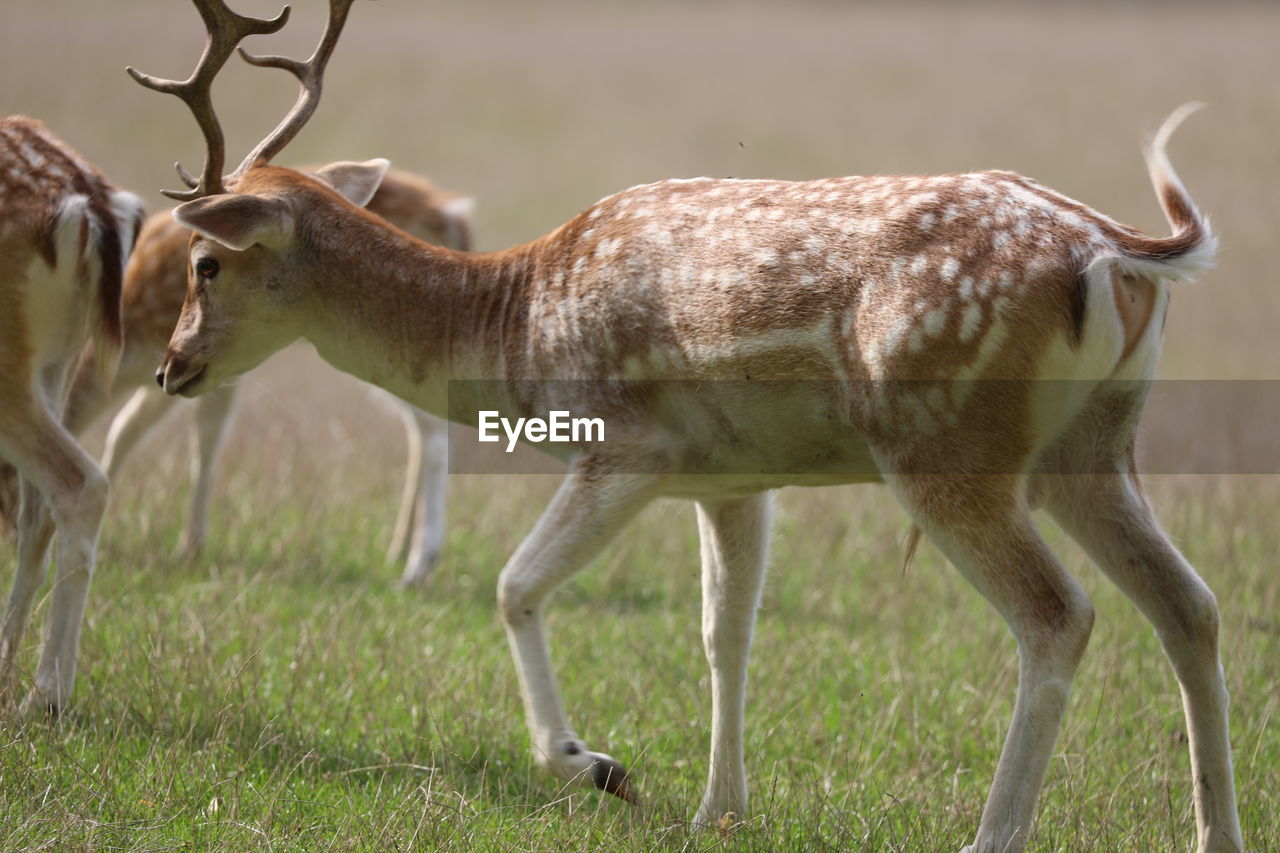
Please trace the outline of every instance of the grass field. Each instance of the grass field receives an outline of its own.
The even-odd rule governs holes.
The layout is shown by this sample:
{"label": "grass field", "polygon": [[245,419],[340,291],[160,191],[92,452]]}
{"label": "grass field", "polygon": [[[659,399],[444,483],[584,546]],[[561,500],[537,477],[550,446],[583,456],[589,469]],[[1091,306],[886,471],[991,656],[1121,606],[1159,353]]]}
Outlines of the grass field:
{"label": "grass field", "polygon": [[[224,465],[209,552],[196,564],[173,557],[187,489],[185,435],[173,428],[139,455],[116,484],[87,617],[74,710],[56,725],[0,720],[0,850],[790,850],[955,851],[972,838],[1011,711],[1016,673],[1015,647],[999,619],[931,547],[901,569],[906,518],[883,489],[785,490],[753,659],[748,711],[752,812],[722,834],[687,829],[705,778],[711,701],[700,639],[696,540],[691,508],[674,502],[652,506],[596,565],[559,592],[549,611],[552,644],[571,719],[588,743],[633,767],[645,805],[639,811],[593,793],[562,790],[534,766],[493,592],[497,572],[553,490],[555,477],[454,476],[448,554],[427,588],[403,594],[382,554],[399,494],[400,434],[397,418],[297,346],[252,375]],[[289,153],[297,161],[383,156],[477,197],[480,247],[493,249],[540,235],[603,195],[639,181],[698,174],[799,178],[832,174],[1013,168],[1155,233],[1164,229],[1139,157],[1139,143],[1177,103],[1197,98],[1212,105],[1178,133],[1171,156],[1224,239],[1219,269],[1176,294],[1162,376],[1208,380],[1280,378],[1280,296],[1274,286],[1280,10],[1261,4],[844,5],[835,3],[381,2],[356,5],[319,113]],[[1185,739],[1177,688],[1152,633],[1133,608],[1046,522],[1046,533],[1094,599],[1099,615],[1038,811],[1032,851],[1188,851],[1195,846]],[[183,2],[55,0],[8,9],[0,36],[0,111],[34,114],[159,210],[173,159],[199,165],[198,135],[182,106],[131,84],[125,63],[159,75],[185,75],[201,43],[195,12]],[[1280,477],[1154,476],[1148,483],[1167,527],[1219,596],[1242,824],[1251,851],[1280,850],[1280,655]],[[234,152],[255,142],[294,96],[286,82],[231,65],[218,96]],[[304,51],[320,25],[316,3],[300,3],[298,25],[278,49]],[[1213,435],[1213,411],[1172,414],[1182,433]],[[1225,426],[1240,446],[1276,425],[1256,418]],[[45,607],[37,611],[23,663],[33,668]],[[273,2],[243,0],[245,13],[274,12]],[[14,560],[3,552],[0,579],[7,584]]]}

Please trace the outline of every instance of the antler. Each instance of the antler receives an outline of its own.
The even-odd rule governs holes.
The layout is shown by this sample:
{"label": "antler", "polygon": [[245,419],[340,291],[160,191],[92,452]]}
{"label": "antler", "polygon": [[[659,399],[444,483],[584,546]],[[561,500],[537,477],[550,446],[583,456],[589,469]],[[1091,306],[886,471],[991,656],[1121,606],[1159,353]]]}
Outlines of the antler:
{"label": "antler", "polygon": [[196,68],[188,79],[182,82],[152,77],[130,66],[126,70],[139,84],[157,91],[176,95],[189,106],[206,139],[207,155],[202,175],[198,182],[179,162],[175,164],[178,174],[190,189],[186,191],[161,190],[167,196],[181,202],[224,192],[222,171],[225,160],[225,139],[212,105],[211,88],[213,80],[240,41],[249,36],[271,34],[281,29],[288,20],[290,9],[287,4],[276,18],[267,20],[239,15],[228,8],[224,0],[193,0],[204,22],[208,33],[205,48]]}
{"label": "antler", "polygon": [[244,60],[256,66],[281,68],[290,72],[297,78],[302,88],[292,109],[270,134],[255,147],[236,170],[237,175],[258,163],[268,162],[293,139],[315,110],[321,95],[325,68],[344,26],[353,0],[330,0],[329,19],[320,43],[310,58],[304,62],[281,56],[254,56],[241,47],[238,51]]}

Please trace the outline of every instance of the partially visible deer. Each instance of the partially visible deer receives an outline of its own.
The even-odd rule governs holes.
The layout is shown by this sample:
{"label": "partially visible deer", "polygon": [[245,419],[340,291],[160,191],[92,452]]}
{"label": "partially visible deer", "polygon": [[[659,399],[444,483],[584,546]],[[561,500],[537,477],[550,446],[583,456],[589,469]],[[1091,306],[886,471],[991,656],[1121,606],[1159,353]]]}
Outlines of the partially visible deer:
{"label": "partially visible deer", "polygon": [[19,472],[18,555],[12,592],[0,628],[0,688],[8,697],[17,678],[16,660],[36,594],[47,576],[51,538],[58,533],[58,557],[45,638],[33,682],[21,705],[21,713],[59,712],[72,693],[81,623],[94,566],[99,530],[108,495],[108,478],[61,424],[69,372],[89,339],[100,355],[98,368],[106,377],[114,370],[121,343],[121,284],[125,262],[143,218],[143,205],[135,195],[115,188],[101,173],[36,120],[18,116],[0,118],[0,386],[0,456]]}
{"label": "partially visible deer", "polygon": [[[157,387],[153,376],[178,318],[185,293],[189,234],[166,210],[147,219],[125,272],[123,292],[123,353],[113,381],[103,376],[90,345],[72,375],[64,424],[78,436],[103,413],[129,398],[110,424],[101,466],[113,481],[128,454],[176,407],[176,400]],[[424,582],[438,560],[444,543],[447,481],[447,423],[397,400],[403,417],[409,448],[404,490],[388,559],[403,564],[402,585]],[[403,172],[391,171],[368,204],[368,209],[423,240],[457,250],[470,250],[470,200],[441,191],[422,178]],[[215,466],[237,396],[237,385],[227,384],[195,402],[195,434],[197,450],[192,467],[194,487],[180,549],[187,556],[200,552],[206,537]],[[12,469],[0,469],[0,489],[17,486]],[[0,516],[5,505],[15,502],[0,500]]]}
{"label": "partially visible deer", "polygon": [[[884,481],[918,526],[1006,620],[1019,647],[1019,680],[1013,718],[971,852],[1022,851],[1094,616],[1089,598],[1039,537],[1029,511],[1042,503],[1154,624],[1183,690],[1200,853],[1241,851],[1215,597],[1159,527],[1134,468],[1134,433],[1159,355],[1171,285],[1210,266],[1217,242],[1164,155],[1181,111],[1163,126],[1147,156],[1152,182],[1174,234],[1154,239],[1013,172],[842,178],[805,182],[693,179],[639,186],[605,198],[544,238],[501,252],[473,256],[428,246],[362,210],[388,166],[377,160],[315,177],[268,164],[315,108],[321,72],[351,0],[330,0],[333,17],[317,55],[293,66],[304,87],[298,108],[223,182],[221,136],[212,132],[205,177],[173,215],[194,232],[187,300],[157,378],[168,393],[198,396],[250,368],[301,335],[335,366],[380,385],[428,411],[475,424],[481,410],[532,418],[558,409],[605,420],[608,441],[537,445],[569,460],[569,471],[556,497],[499,576],[498,602],[518,671],[536,759],[553,774],[632,799],[635,794],[619,761],[586,748],[567,719],[553,673],[542,614],[552,590],[587,564],[643,506],[660,495],[696,500],[702,545],[703,631],[712,689],[711,771],[696,821],[709,824],[747,811],[743,723],[748,655],[769,542],[770,490],[786,486]],[[217,122],[190,97],[202,127]],[[170,85],[135,73],[148,86]]]}

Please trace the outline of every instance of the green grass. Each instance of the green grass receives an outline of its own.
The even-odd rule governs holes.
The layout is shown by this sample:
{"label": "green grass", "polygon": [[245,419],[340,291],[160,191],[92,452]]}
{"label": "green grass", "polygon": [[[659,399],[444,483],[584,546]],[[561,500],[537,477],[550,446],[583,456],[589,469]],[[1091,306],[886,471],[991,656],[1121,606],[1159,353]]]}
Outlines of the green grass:
{"label": "green grass", "polygon": [[[6,849],[439,850],[954,850],[966,843],[976,825],[1011,709],[1016,672],[1013,644],[996,616],[930,548],[904,573],[899,564],[903,518],[882,489],[787,491],[753,656],[748,748],[753,808],[725,837],[686,828],[706,773],[710,693],[700,647],[695,530],[687,506],[656,504],[595,566],[567,585],[550,607],[552,643],[571,719],[592,747],[609,751],[634,768],[646,803],[639,811],[592,792],[562,789],[532,763],[513,670],[495,613],[492,582],[507,552],[549,491],[543,477],[499,485],[492,476],[457,477],[449,555],[428,589],[403,595],[380,556],[391,506],[334,502],[318,509],[286,499],[242,519],[231,499],[204,565],[185,565],[166,554],[178,531],[174,508],[122,485],[87,621],[75,709],[58,724],[0,722],[0,846]],[[1177,689],[1151,632],[1131,607],[1068,546],[1060,549],[1096,599],[1098,622],[1040,805],[1033,850],[1189,850],[1194,836],[1185,740]],[[1251,850],[1276,849],[1280,749],[1270,719],[1278,703],[1276,546],[1274,482],[1161,479],[1155,491],[1171,529],[1220,595],[1242,818]],[[145,511],[153,523],[145,532],[123,517]]]}
{"label": "green grass", "polygon": [[[972,837],[1013,704],[1014,646],[996,616],[929,547],[905,573],[899,568],[905,519],[882,489],[786,491],[753,658],[747,757],[754,805],[728,839],[686,830],[706,775],[710,694],[701,653],[694,525],[687,505],[657,505],[551,603],[552,646],[572,721],[587,742],[633,767],[646,805],[640,812],[590,792],[564,791],[534,767],[493,592],[497,573],[553,487],[543,478],[456,477],[447,558],[426,590],[402,595],[381,556],[399,488],[399,426],[357,388],[292,351],[247,379],[241,419],[228,449],[208,555],[190,566],[172,558],[185,497],[183,456],[171,433],[139,454],[117,483],[87,617],[74,710],[57,725],[0,722],[0,848],[68,850],[710,850],[956,851]],[[472,0],[466,3],[358,2],[327,79],[324,104],[284,158],[289,162],[382,156],[478,199],[477,242],[487,250],[540,236],[604,195],[641,181],[700,174],[790,178],[1011,167],[1155,233],[1164,229],[1139,156],[1139,143],[1177,103],[1200,98],[1212,105],[1177,134],[1170,155],[1224,239],[1220,266],[1196,287],[1179,288],[1169,320],[1164,377],[1273,379],[1280,374],[1280,289],[1274,287],[1280,10],[1265,3],[729,3]],[[1040,805],[1033,851],[1189,851],[1194,845],[1185,739],[1176,687],[1148,626],[1070,546],[1062,554],[1094,597],[1099,616]],[[199,135],[182,106],[129,83],[124,64],[166,77],[188,72],[201,42],[195,10],[173,0],[13,3],[0,30],[0,111],[34,114],[158,210],[176,159],[199,166]],[[1275,478],[1160,478],[1154,490],[1167,525],[1219,595],[1242,819],[1251,851],[1280,850],[1280,740],[1271,721],[1280,703],[1280,489]],[[291,82],[232,62],[216,93],[235,163],[294,99]],[[297,24],[258,51],[303,53],[319,30],[319,3],[297,4]],[[1177,433],[1203,436],[1217,412],[1174,413]],[[21,659],[28,684],[46,611],[41,605]],[[271,0],[235,0],[237,11],[275,14]],[[1275,430],[1272,422],[1231,424],[1245,438]],[[12,577],[12,554],[1,550],[0,582]]]}

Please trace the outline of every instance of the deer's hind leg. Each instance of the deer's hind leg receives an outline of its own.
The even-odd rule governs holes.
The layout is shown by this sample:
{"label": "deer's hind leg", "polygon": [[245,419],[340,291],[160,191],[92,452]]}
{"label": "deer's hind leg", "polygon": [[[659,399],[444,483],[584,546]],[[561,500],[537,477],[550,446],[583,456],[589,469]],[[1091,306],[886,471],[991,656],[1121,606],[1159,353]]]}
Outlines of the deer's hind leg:
{"label": "deer's hind leg", "polygon": [[17,522],[17,562],[13,584],[0,629],[0,686],[7,701],[16,675],[16,660],[38,590],[43,584],[47,575],[50,547],[54,531],[53,520],[43,496],[28,479],[19,477],[19,508]]}
{"label": "deer's hind leg", "polygon": [[110,488],[105,474],[36,397],[29,404],[9,411],[0,429],[0,446],[25,479],[19,549],[19,564],[1,635],[5,644],[6,663],[16,652],[35,594],[45,577],[49,542],[55,527],[58,535],[58,567],[54,582],[45,639],[33,686],[22,705],[23,714],[44,711],[56,714],[68,703],[74,682],[80,629],[94,563],[98,535]]}
{"label": "deer's hind leg", "polygon": [[1131,599],[1154,626],[1179,682],[1187,725],[1200,853],[1233,853],[1244,850],[1238,819],[1229,740],[1227,709],[1228,699],[1218,649],[1219,613],[1215,597],[1161,529],[1136,477],[1131,449],[1116,456],[1109,473],[1096,464],[1085,474],[1045,477],[1046,506],[1063,529],[1082,546],[1099,568]]}
{"label": "deer's hind leg", "polygon": [[[1093,622],[1093,607],[1082,589],[1048,549],[1032,525],[1025,502],[1022,475],[966,475],[886,473],[886,480],[916,523],[972,585],[1003,615],[1018,645],[1019,678],[1014,712],[975,840],[965,853],[1004,853],[1024,850],[1034,816],[1035,806],[1064,715],[1074,674],[1089,638]],[[881,468],[889,473],[902,469],[886,463]]]}

